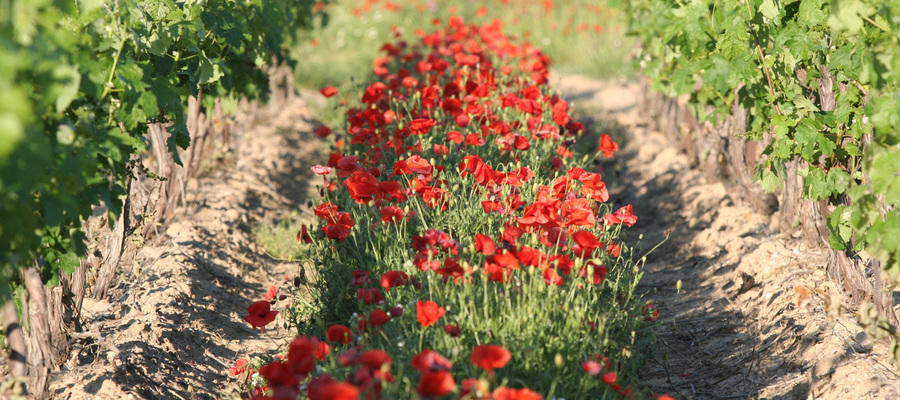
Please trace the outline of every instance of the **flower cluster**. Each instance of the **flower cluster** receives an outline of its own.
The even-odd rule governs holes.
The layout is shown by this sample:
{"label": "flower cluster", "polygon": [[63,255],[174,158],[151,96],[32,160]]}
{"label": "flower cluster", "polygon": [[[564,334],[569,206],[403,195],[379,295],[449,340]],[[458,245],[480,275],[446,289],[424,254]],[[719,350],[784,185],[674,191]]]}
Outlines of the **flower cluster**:
{"label": "flower cluster", "polygon": [[[633,391],[614,371],[631,371],[630,347],[636,339],[633,332],[646,322],[633,291],[637,281],[627,248],[618,237],[622,229],[638,222],[630,204],[613,209],[600,166],[587,171],[589,163],[576,159],[573,146],[586,130],[571,118],[569,103],[547,89],[549,59],[537,48],[504,35],[500,21],[477,26],[454,17],[430,33],[417,32],[417,44],[409,44],[400,33],[373,65],[374,81],[363,88],[358,106],[350,109],[326,163],[310,169],[323,178],[323,200],[315,208],[319,229],[302,227],[297,237],[321,271],[311,287],[318,306],[314,316],[301,315],[300,307],[289,308],[302,335],[291,344],[287,354],[259,368],[254,398],[366,399],[451,396],[468,399],[542,399],[542,393],[577,398],[600,395],[633,396]],[[603,366],[568,366],[563,355],[608,354]],[[246,318],[257,328],[270,323],[268,302],[261,302]],[[611,158],[619,145],[603,134],[597,152]],[[326,98],[340,95],[331,87],[321,90]],[[605,370],[600,381],[589,377]]]}

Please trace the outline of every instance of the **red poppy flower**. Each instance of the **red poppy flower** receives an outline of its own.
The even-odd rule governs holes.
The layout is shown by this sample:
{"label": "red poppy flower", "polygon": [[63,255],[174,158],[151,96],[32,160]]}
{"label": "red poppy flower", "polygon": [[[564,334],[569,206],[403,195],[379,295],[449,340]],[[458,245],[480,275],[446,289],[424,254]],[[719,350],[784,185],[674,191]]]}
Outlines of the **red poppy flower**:
{"label": "red poppy flower", "polygon": [[517,241],[525,232],[521,229],[514,225],[507,225],[504,229],[502,236],[503,241],[515,246]]}
{"label": "red poppy flower", "polygon": [[379,281],[379,283],[386,291],[393,287],[405,285],[409,284],[409,276],[405,273],[401,271],[388,271],[383,274]]}
{"label": "red poppy flower", "polygon": [[323,341],[319,341],[317,344],[316,349],[314,353],[315,358],[319,360],[325,360],[325,358],[330,352],[331,346],[327,342]]}
{"label": "red poppy flower", "polygon": [[422,373],[419,385],[417,387],[417,393],[422,396],[427,397],[432,397],[443,396],[452,392],[455,387],[455,382],[451,374],[445,371],[427,371]]}
{"label": "red poppy flower", "polygon": [[382,350],[374,350],[369,350],[363,353],[360,357],[359,362],[372,370],[377,370],[381,369],[384,364],[390,365],[392,360],[388,353]]}
{"label": "red poppy flower", "polygon": [[389,315],[382,310],[376,309],[370,312],[369,317],[369,322],[374,326],[378,327],[382,325],[391,319]]}
{"label": "red poppy flower", "polygon": [[344,183],[353,199],[360,204],[365,203],[373,199],[379,187],[379,183],[376,177],[366,171],[360,170],[356,170]]}
{"label": "red poppy flower", "polygon": [[602,265],[594,267],[591,282],[596,285],[601,285],[607,273],[607,268]]}
{"label": "red poppy flower", "polygon": [[245,370],[246,365],[250,362],[246,359],[238,359],[240,360],[236,360],[234,365],[230,370],[230,375],[233,376],[241,375]]}
{"label": "red poppy flower", "polygon": [[460,335],[461,331],[458,325],[449,324],[444,327],[446,333],[450,335],[452,337],[456,337]]}
{"label": "red poppy flower", "polygon": [[575,226],[591,227],[596,224],[594,212],[589,204],[589,200],[584,198],[578,198],[566,201],[561,204],[560,211],[566,220],[566,225],[570,227]]}
{"label": "red poppy flower", "polygon": [[403,211],[401,208],[394,206],[388,206],[380,209],[381,218],[384,223],[389,223],[401,221],[403,218]]}
{"label": "red poppy flower", "polygon": [[602,175],[595,173],[586,173],[581,176],[580,180],[582,183],[581,193],[590,199],[602,202],[606,202],[609,198],[609,194],[606,186],[602,179]]}
{"label": "red poppy flower", "polygon": [[307,376],[314,369],[315,363],[315,359],[319,351],[319,341],[317,338],[303,337],[297,337],[291,343],[289,347],[287,361],[292,373],[296,376],[303,378]]}
{"label": "red poppy flower", "polygon": [[353,277],[351,284],[354,286],[362,286],[370,282],[369,276],[369,272],[370,271],[366,270],[357,269],[351,272]]}
{"label": "red poppy flower", "polygon": [[613,225],[615,224],[622,223],[627,226],[632,226],[638,221],[638,217],[633,214],[633,206],[629,204],[620,208],[614,213],[606,215],[605,218],[608,223]]}
{"label": "red poppy flower", "polygon": [[314,214],[321,219],[325,220],[329,222],[335,222],[337,214],[339,211],[338,207],[334,204],[330,202],[325,202],[318,205],[314,211]]}
{"label": "red poppy flower", "polygon": [[384,302],[384,298],[380,292],[377,288],[357,288],[357,294],[358,300],[366,304],[379,304]]}
{"label": "red poppy flower", "polygon": [[515,389],[504,387],[495,390],[493,394],[493,400],[542,400],[543,398],[541,395],[527,388]]}
{"label": "red poppy flower", "polygon": [[332,130],[326,126],[319,126],[315,131],[315,133],[318,137],[323,138],[328,137],[332,132]]}
{"label": "red poppy flower", "polygon": [[430,163],[419,155],[414,155],[405,160],[405,164],[409,172],[416,174],[431,175],[432,171],[432,167]]}
{"label": "red poppy flower", "polygon": [[621,249],[620,245],[616,244],[617,243],[610,242],[607,247],[607,252],[610,256],[615,257],[619,257]]}
{"label": "red poppy flower", "polygon": [[602,152],[605,157],[609,158],[613,157],[613,153],[619,150],[618,144],[614,142],[610,136],[606,134],[602,134],[600,138],[600,144],[598,148],[598,151]]}
{"label": "red poppy flower", "polygon": [[453,130],[455,131],[451,131],[447,132],[447,137],[450,142],[457,144],[462,144],[465,139],[465,138],[461,132],[457,131]]}
{"label": "red poppy flower", "polygon": [[484,400],[490,400],[490,395],[489,388],[486,381],[472,378],[468,378],[461,382],[461,389],[460,398],[466,398]]}
{"label": "red poppy flower", "polygon": [[543,269],[547,264],[548,260],[548,256],[537,249],[527,246],[523,246],[515,254],[522,265],[536,267]]}
{"label": "red poppy flower", "polygon": [[452,363],[433,350],[425,349],[415,356],[411,361],[411,365],[422,373],[429,371],[449,371],[452,367]]}
{"label": "red poppy flower", "polygon": [[582,362],[582,369],[590,375],[596,375],[600,373],[604,369],[603,365],[596,361],[592,360]]}
{"label": "red poppy flower", "polygon": [[329,86],[321,89],[320,88],[320,92],[324,97],[328,98],[333,96],[337,94],[338,90],[333,86]]}
{"label": "red poppy flower", "polygon": [[308,385],[307,394],[310,400],[359,400],[360,390],[354,385],[344,382],[334,380],[330,375],[325,374],[317,377],[310,381]]}
{"label": "red poppy flower", "polygon": [[577,256],[584,258],[589,257],[597,247],[599,247],[601,244],[596,236],[590,232],[582,230],[580,230],[573,233],[572,237],[576,244],[573,246],[573,250]]}
{"label": "red poppy flower", "polygon": [[415,135],[422,135],[428,133],[432,127],[434,127],[437,123],[436,121],[429,119],[415,119],[410,122],[410,134]]}
{"label": "red poppy flower", "polygon": [[271,285],[270,286],[267,292],[264,297],[266,301],[271,302],[276,299],[278,287]]}
{"label": "red poppy flower", "polygon": [[329,224],[322,228],[328,238],[341,241],[345,240],[350,234],[350,230],[347,225],[339,224]]}
{"label": "red poppy flower", "polygon": [[561,286],[564,282],[563,278],[557,273],[556,269],[552,268],[546,268],[542,273],[543,279],[547,285],[554,285]]}
{"label": "red poppy flower", "polygon": [[344,325],[340,324],[335,324],[330,326],[327,330],[326,336],[329,341],[336,342],[343,344],[349,344],[352,339],[352,334],[350,328]]}
{"label": "red poppy flower", "polygon": [[659,312],[657,309],[656,305],[652,303],[649,303],[642,306],[641,312],[645,315],[645,320],[651,322],[656,321],[659,317]]}
{"label": "red poppy flower", "polygon": [[474,239],[475,241],[475,247],[477,251],[487,256],[493,255],[496,250],[496,244],[493,239],[488,236],[479,233],[475,235]]}
{"label": "red poppy flower", "polygon": [[445,310],[443,307],[439,307],[436,303],[430,300],[423,301],[419,300],[417,303],[417,308],[416,312],[419,323],[425,328],[434,324],[445,314]]}
{"label": "red poppy flower", "polygon": [[264,327],[274,320],[278,312],[270,309],[270,302],[263,300],[252,303],[247,309],[248,315],[244,316],[244,319],[254,327],[260,329],[261,332],[264,332]]}
{"label": "red poppy flower", "polygon": [[616,382],[617,378],[617,373],[615,372],[607,372],[602,375],[602,381],[607,384],[612,384]]}
{"label": "red poppy flower", "polygon": [[488,371],[492,376],[494,369],[504,367],[511,358],[510,352],[503,347],[498,345],[489,344],[485,345],[479,345],[474,348],[471,357],[471,362],[475,365]]}
{"label": "red poppy flower", "polygon": [[297,238],[298,242],[308,243],[312,243],[312,239],[309,233],[308,232],[306,225],[302,225],[300,230],[299,230],[297,234]]}
{"label": "red poppy flower", "polygon": [[332,170],[332,168],[327,166],[317,165],[313,165],[310,169],[314,174],[319,175],[325,175],[329,174]]}
{"label": "red poppy flower", "polygon": [[268,383],[269,387],[274,387],[284,389],[290,392],[293,388],[294,393],[288,393],[296,397],[296,387],[299,382],[299,378],[292,372],[290,367],[286,362],[280,361],[273,361],[259,369],[259,374],[265,378]]}

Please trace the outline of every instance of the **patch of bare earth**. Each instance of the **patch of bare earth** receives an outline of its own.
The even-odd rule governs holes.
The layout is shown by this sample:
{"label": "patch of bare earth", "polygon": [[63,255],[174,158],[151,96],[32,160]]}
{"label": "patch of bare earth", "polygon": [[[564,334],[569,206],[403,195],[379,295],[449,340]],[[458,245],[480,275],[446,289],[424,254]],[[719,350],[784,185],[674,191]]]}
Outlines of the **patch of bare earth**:
{"label": "patch of bare earth", "polygon": [[659,306],[660,320],[656,328],[657,342],[643,369],[641,380],[650,390],[689,399],[900,399],[900,376],[891,364],[888,344],[869,339],[855,321],[851,307],[825,275],[825,252],[804,246],[797,235],[775,234],[768,217],[755,213],[748,205],[744,205],[720,183],[705,181],[668,138],[645,127],[639,107],[639,89],[636,85],[594,81],[580,76],[559,76],[554,80],[577,109],[581,109],[592,124],[616,137],[624,147],[617,155],[621,165],[604,173],[612,184],[611,193],[625,203],[632,203],[639,220],[632,231],[646,250],[664,239],[666,230],[672,231],[669,239],[648,258],[640,289]]}
{"label": "patch of bare earth", "polygon": [[298,273],[297,264],[274,261],[254,241],[250,228],[257,222],[279,220],[300,209],[311,194],[309,164],[318,158],[323,143],[313,135],[307,107],[296,97],[278,106],[252,110],[239,119],[232,148],[223,165],[189,184],[185,202],[174,218],[161,228],[158,237],[140,247],[132,265],[120,265],[121,277],[108,300],[98,301],[86,298],[83,307],[83,333],[78,334],[74,350],[65,366],[51,377],[51,395],[57,399],[209,399],[222,397],[234,382],[229,380],[228,371],[237,358],[258,356],[281,347],[293,334],[284,327],[282,314],[262,335],[243,320],[248,304],[262,299],[269,285],[282,283],[285,275],[294,276]]}

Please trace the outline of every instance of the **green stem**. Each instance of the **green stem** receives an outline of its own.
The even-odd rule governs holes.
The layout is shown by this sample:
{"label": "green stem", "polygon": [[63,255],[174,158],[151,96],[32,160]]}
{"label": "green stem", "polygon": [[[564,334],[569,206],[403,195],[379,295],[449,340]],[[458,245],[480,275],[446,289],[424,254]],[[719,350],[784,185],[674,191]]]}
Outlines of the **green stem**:
{"label": "green stem", "polygon": [[112,83],[118,63],[126,41],[126,39],[122,39],[119,45],[116,53],[114,58],[114,62],[110,71],[107,81],[104,86],[104,91],[100,98],[101,102],[111,91],[112,87]]}
{"label": "green stem", "polygon": [[874,26],[885,32],[890,33],[891,31],[882,25],[878,23],[870,18],[866,16],[861,16],[864,20],[868,22]]}

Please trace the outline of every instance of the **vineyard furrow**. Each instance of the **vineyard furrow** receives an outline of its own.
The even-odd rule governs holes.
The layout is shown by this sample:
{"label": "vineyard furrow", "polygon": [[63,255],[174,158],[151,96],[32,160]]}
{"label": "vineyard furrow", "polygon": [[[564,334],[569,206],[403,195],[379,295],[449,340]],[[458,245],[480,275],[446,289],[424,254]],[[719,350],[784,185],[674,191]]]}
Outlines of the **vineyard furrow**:
{"label": "vineyard furrow", "polygon": [[851,313],[839,315],[838,310],[851,308],[849,301],[825,275],[826,250],[807,247],[797,235],[775,233],[770,218],[756,212],[720,182],[708,182],[669,138],[649,127],[640,105],[641,93],[639,85],[602,82],[579,76],[560,76],[556,83],[568,97],[582,99],[576,106],[593,115],[594,123],[623,133],[621,180],[626,187],[611,186],[611,190],[620,193],[623,201],[643,211],[632,235],[642,235],[646,248],[664,239],[666,231],[672,231],[667,241],[650,256],[639,289],[659,305],[660,317],[656,350],[643,368],[640,379],[653,390],[688,399],[756,398],[891,399],[900,397],[900,375],[883,360],[891,360],[889,344],[868,338]]}
{"label": "vineyard furrow", "polygon": [[165,399],[219,399],[229,388],[228,370],[238,356],[263,355],[291,336],[289,330],[272,327],[265,335],[259,335],[241,319],[248,298],[262,297],[271,283],[283,281],[285,275],[295,276],[296,264],[275,260],[253,240],[253,227],[260,223],[287,218],[315,193],[305,183],[310,174],[306,166],[323,147],[313,134],[309,112],[302,100],[296,98],[291,101],[248,111],[239,120],[233,154],[227,155],[224,163],[190,185],[186,202],[158,238],[140,248],[133,264],[121,268],[131,278],[120,281],[108,300],[84,299],[84,331],[64,368],[52,376],[51,395],[59,399],[121,399],[130,398]]}

